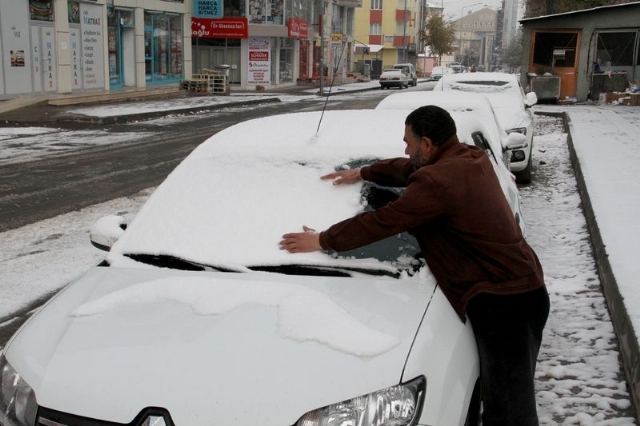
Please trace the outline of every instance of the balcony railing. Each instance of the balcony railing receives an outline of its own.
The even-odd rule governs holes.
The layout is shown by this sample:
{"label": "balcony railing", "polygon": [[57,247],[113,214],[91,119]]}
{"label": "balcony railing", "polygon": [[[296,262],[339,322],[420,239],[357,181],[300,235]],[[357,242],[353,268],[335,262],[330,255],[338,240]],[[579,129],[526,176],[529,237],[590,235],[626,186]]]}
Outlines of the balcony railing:
{"label": "balcony railing", "polygon": [[411,11],[403,9],[397,9],[396,12],[396,21],[400,22],[405,21],[410,21],[411,19]]}

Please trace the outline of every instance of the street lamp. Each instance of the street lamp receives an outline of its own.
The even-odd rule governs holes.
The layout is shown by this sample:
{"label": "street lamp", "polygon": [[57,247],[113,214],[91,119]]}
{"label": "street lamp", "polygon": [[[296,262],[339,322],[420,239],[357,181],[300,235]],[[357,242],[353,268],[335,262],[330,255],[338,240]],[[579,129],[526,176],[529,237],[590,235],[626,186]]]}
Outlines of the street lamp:
{"label": "street lamp", "polygon": [[469,5],[461,7],[460,28],[459,49],[460,62],[462,65],[462,33],[463,27],[464,9],[483,4],[483,3],[480,2]]}

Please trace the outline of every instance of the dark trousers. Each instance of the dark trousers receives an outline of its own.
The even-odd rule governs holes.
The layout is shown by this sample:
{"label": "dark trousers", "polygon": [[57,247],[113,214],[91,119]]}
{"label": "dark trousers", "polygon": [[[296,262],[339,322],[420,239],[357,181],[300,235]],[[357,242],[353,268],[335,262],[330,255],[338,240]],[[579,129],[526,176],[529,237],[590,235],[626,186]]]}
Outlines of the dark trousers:
{"label": "dark trousers", "polygon": [[481,294],[472,298],[467,307],[467,313],[475,334],[480,361],[481,386],[483,402],[483,426],[539,426],[536,408],[534,381],[535,369],[543,331],[550,310],[549,297],[545,287],[530,292],[514,295],[503,295]]}

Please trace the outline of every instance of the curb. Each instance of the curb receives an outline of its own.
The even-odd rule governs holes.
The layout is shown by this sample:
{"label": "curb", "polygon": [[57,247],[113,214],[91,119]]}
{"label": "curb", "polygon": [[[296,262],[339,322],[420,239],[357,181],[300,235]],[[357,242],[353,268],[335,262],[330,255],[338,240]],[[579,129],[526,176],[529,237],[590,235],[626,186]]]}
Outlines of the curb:
{"label": "curb", "polygon": [[619,345],[625,377],[628,383],[631,396],[631,401],[634,407],[637,421],[640,422],[640,346],[637,336],[618,286],[597,222],[584,176],[572,137],[573,124],[568,113],[564,112],[536,112],[536,114],[559,117],[563,119],[571,161],[574,171],[593,250],[598,273]]}
{"label": "curb", "polygon": [[75,123],[94,124],[107,124],[126,123],[183,114],[192,114],[218,110],[226,108],[263,104],[275,103],[282,102],[277,98],[268,98],[264,99],[246,100],[235,102],[223,103],[214,105],[157,111],[153,111],[117,116],[97,117],[72,114],[65,116],[54,117],[53,122],[58,123],[67,123],[71,122]]}

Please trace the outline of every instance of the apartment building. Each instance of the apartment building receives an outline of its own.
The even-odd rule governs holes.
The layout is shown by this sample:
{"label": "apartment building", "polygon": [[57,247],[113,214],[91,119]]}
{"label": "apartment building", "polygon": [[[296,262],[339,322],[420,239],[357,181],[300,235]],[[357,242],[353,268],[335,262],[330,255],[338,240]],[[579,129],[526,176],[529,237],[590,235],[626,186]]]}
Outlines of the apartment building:
{"label": "apartment building", "polygon": [[360,71],[362,64],[370,66],[371,77],[377,78],[383,69],[397,63],[416,63],[417,54],[422,52],[417,51],[419,40],[419,30],[424,27],[425,3],[417,0],[364,0],[361,7],[355,10],[355,27],[354,38],[356,45],[354,57],[356,69]]}

